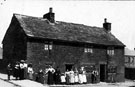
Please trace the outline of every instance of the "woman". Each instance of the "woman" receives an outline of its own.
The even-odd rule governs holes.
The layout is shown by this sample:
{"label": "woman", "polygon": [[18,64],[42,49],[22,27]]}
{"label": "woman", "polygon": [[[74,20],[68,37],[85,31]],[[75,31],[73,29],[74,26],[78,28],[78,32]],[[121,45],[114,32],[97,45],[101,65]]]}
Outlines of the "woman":
{"label": "woman", "polygon": [[44,74],[42,69],[40,69],[37,75],[37,80],[36,78],[37,82],[44,84]]}
{"label": "woman", "polygon": [[48,75],[47,84],[51,85],[54,84],[54,80],[53,77],[54,79],[53,75],[55,71],[54,68],[53,69],[51,65],[50,67],[47,71]]}
{"label": "woman", "polygon": [[19,62],[16,62],[15,66],[14,67],[14,76],[17,81],[19,78],[19,72],[20,74],[19,70],[20,72]]}
{"label": "woman", "polygon": [[75,70],[74,76],[75,80],[74,78],[75,81],[75,84],[78,84],[79,80],[78,73],[77,67]]}
{"label": "woman", "polygon": [[28,67],[28,79],[33,80],[33,75],[34,71],[33,70],[32,65],[31,63]]}
{"label": "woman", "polygon": [[54,80],[55,84],[60,84],[61,80],[60,77],[60,73],[61,73],[59,68],[57,67],[54,73]]}
{"label": "woman", "polygon": [[65,72],[66,78],[66,84],[69,85],[70,81],[70,72],[68,70]]}
{"label": "woman", "polygon": [[70,75],[70,84],[73,85],[74,83],[74,72],[71,68]]}
{"label": "woman", "polygon": [[83,83],[86,84],[87,83],[86,72],[83,68],[82,78],[83,76]]}
{"label": "woman", "polygon": [[79,83],[82,84],[83,82],[83,68],[81,66],[81,69],[79,71]]}

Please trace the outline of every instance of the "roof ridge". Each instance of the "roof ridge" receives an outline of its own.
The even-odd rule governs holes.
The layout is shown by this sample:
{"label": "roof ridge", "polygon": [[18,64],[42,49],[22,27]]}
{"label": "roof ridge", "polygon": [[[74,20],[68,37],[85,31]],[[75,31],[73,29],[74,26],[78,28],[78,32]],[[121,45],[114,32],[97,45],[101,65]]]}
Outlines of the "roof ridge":
{"label": "roof ridge", "polygon": [[45,18],[37,17],[36,17],[25,15],[14,13],[14,15],[20,23],[27,36],[32,35],[34,37],[38,37],[43,36],[45,38],[47,37],[53,39],[58,39],[62,40],[75,41],[86,42],[102,44],[109,45],[119,45],[124,46],[124,44],[114,36],[111,32],[109,33],[106,32],[104,28],[93,26],[86,25],[77,23],[68,22],[60,21],[56,21],[54,25],[47,22],[47,20],[43,21],[44,20],[41,20]]}
{"label": "roof ridge", "polygon": [[[91,28],[100,28],[100,29],[103,29],[103,27],[98,27],[98,26],[90,26],[90,25],[86,25],[82,23],[75,23],[76,22],[56,21],[56,25],[58,22],[61,22],[61,23],[68,23],[68,24],[73,24],[73,25],[82,25],[87,27],[91,27]],[[30,15],[18,14],[18,13],[13,13],[13,15],[26,16],[26,17],[33,17],[33,18],[44,19],[43,17],[28,16]],[[46,20],[46,19],[45,19]]]}
{"label": "roof ridge", "polygon": [[15,16],[17,15],[22,16],[30,17],[37,18],[41,18],[43,17],[38,17],[27,15],[15,13],[12,14]]}

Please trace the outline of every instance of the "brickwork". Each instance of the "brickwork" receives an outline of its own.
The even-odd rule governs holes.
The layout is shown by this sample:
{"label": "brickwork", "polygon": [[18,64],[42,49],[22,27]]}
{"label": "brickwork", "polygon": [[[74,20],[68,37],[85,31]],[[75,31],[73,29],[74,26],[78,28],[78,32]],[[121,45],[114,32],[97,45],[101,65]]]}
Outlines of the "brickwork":
{"label": "brickwork", "polygon": [[4,38],[5,38],[3,42],[3,57],[4,61],[11,62],[20,61],[22,59],[24,59],[25,61],[26,57],[26,39],[27,39],[25,35],[24,36],[24,32],[19,25],[19,23],[15,20],[17,19],[13,18],[11,24],[11,26],[9,28],[7,33]]}
{"label": "brickwork", "polygon": [[[65,64],[74,64],[74,67],[78,67],[82,64],[86,66],[92,64],[93,64],[98,68],[96,69],[100,70],[100,63],[106,63],[107,60],[106,47],[93,47],[93,53],[85,53],[84,51],[84,47],[82,46],[75,46],[56,44],[54,42],[53,47],[53,49],[49,51],[50,50],[44,50],[44,43],[30,42],[28,42],[27,45],[27,61],[33,63],[34,68],[36,71],[40,68],[46,69],[45,68],[47,63],[48,64],[52,64],[55,66],[53,67],[59,66],[62,72],[66,71],[65,70]],[[118,48],[116,49],[115,50],[115,54],[112,58],[111,60],[117,67],[117,74],[116,81],[124,81],[124,64],[123,53],[123,49],[119,48]]]}

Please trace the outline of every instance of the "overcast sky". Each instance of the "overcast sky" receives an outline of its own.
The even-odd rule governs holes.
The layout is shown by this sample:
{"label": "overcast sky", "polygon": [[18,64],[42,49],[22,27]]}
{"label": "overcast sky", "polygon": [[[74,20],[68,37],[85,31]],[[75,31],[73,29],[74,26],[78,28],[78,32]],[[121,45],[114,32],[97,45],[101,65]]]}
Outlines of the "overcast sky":
{"label": "overcast sky", "polygon": [[49,7],[53,7],[53,12],[55,13],[55,17],[56,21],[61,21],[77,23],[92,26],[102,27],[103,21],[104,23],[104,18],[107,18],[107,21],[112,23],[112,28],[111,32],[121,41],[125,44],[127,48],[131,49],[135,48],[135,1],[78,1],[72,0],[68,1],[48,0],[49,1],[41,0],[0,0],[0,42],[2,41],[5,33],[10,24],[13,13],[15,13],[32,16],[38,17],[42,17],[43,15],[44,14],[48,12],[49,8]]}

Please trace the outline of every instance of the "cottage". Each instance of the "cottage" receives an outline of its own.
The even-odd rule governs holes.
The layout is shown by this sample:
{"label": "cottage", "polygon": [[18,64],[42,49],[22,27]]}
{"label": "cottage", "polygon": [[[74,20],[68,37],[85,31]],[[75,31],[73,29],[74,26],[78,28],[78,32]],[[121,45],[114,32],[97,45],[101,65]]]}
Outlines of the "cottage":
{"label": "cottage", "polygon": [[127,48],[125,48],[125,78],[135,80],[135,50],[131,50]]}
{"label": "cottage", "polygon": [[114,36],[111,32],[111,23],[107,22],[107,18],[103,24],[103,28],[87,26],[82,24],[69,23],[55,20],[55,13],[53,13],[52,8],[50,8],[49,13],[45,14],[42,18],[40,17],[35,17],[18,14],[13,14],[12,20],[3,40],[3,61],[8,62],[8,61],[13,62],[17,61],[22,60],[22,59],[27,61],[27,63],[32,63],[35,71],[36,71],[40,68],[46,69],[45,68],[49,65],[51,65],[55,67],[60,67],[61,72],[63,72],[68,69],[69,71],[72,68],[84,66],[87,72],[87,77],[89,80],[90,76],[90,72],[94,69],[98,70],[99,74],[99,81],[124,81],[124,49],[125,45]]}

